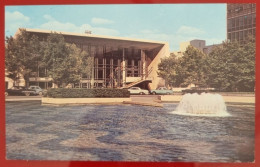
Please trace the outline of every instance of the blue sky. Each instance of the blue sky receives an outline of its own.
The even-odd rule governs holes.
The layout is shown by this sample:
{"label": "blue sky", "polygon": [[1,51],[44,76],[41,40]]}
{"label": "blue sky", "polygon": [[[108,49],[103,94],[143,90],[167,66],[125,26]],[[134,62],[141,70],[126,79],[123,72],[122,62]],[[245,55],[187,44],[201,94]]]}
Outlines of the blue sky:
{"label": "blue sky", "polygon": [[220,43],[226,39],[226,4],[148,4],[144,5],[51,5],[29,6],[6,6],[5,11],[5,36],[13,36],[19,27],[28,28],[44,29],[48,30],[84,33],[85,30],[91,30],[93,34],[102,35],[126,37],[144,39],[163,41],[169,42],[171,51],[179,50],[179,43],[182,42],[194,39],[201,39],[206,40],[206,44],[208,45]]}

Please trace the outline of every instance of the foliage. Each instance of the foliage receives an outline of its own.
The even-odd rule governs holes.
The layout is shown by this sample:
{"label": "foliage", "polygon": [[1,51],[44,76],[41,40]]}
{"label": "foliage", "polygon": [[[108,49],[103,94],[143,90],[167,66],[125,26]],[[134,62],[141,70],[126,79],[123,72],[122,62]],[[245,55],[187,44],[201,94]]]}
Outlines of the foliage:
{"label": "foliage", "polygon": [[208,68],[206,61],[207,57],[205,54],[204,54],[199,50],[191,46],[189,46],[185,52],[183,57],[177,58],[173,55],[169,57],[162,59],[161,63],[158,66],[158,75],[166,80],[170,85],[179,86],[187,86],[192,83],[196,84],[205,85],[207,80],[207,75],[206,75]]}
{"label": "foliage", "polygon": [[180,64],[181,68],[178,72],[181,77],[182,79],[183,77],[183,83],[180,84],[183,86],[188,86],[189,84],[206,85],[207,80],[207,76],[208,66],[206,62],[207,58],[207,55],[206,55],[202,52],[196,48],[193,47],[189,45],[185,52],[183,57],[180,58]]}
{"label": "foliage", "polygon": [[90,89],[78,88],[70,89],[62,88],[58,88],[56,89],[50,89],[48,90],[46,95],[47,97],[58,98],[97,98],[95,97],[102,98],[109,98],[130,97],[130,92],[126,89]]}
{"label": "foliage", "polygon": [[5,65],[8,71],[10,72],[9,77],[15,81],[20,78],[20,76],[24,77],[26,84],[27,84],[29,80],[29,76],[30,72],[34,70],[36,67],[35,60],[38,59],[38,53],[40,48],[40,44],[38,38],[35,36],[30,36],[24,29],[20,29],[20,31],[16,36],[15,38],[11,37],[6,37],[6,44],[5,61]]}
{"label": "foliage", "polygon": [[183,56],[178,59],[171,55],[170,57],[162,59],[162,60],[158,67],[158,75],[166,80],[170,84],[176,86],[187,86],[192,83],[194,84],[206,86],[213,87],[220,91],[235,91],[250,92],[254,91],[255,85],[255,42],[253,38],[249,38],[245,45],[241,45],[237,42],[224,42],[220,45],[213,48],[209,55],[206,55],[197,49],[191,46],[188,47]]}
{"label": "foliage", "polygon": [[254,91],[255,81],[255,45],[254,41],[249,40],[246,44],[242,46],[237,42],[223,42],[222,46],[217,47],[210,53],[209,57],[208,62],[210,66],[209,77],[209,85],[218,89],[222,91]]}
{"label": "foliage", "polygon": [[47,76],[51,76],[53,78],[53,82],[59,85],[71,83],[78,83],[83,75],[90,75],[93,64],[93,58],[89,56],[85,51],[81,51],[75,44],[70,44],[66,43],[64,38],[61,34],[55,33],[50,34],[45,41],[39,41],[38,37],[30,35],[26,30],[20,28],[20,33],[13,37],[6,37],[6,53],[5,64],[8,71],[10,72],[9,77],[15,81],[23,76],[27,84],[28,83],[31,72],[36,72],[39,67],[46,68],[48,72]]}
{"label": "foliage", "polygon": [[80,80],[83,74],[90,74],[91,68],[93,64],[92,62],[93,62],[91,58],[85,51],[81,51],[75,44],[67,44],[65,41],[64,37],[60,34],[55,33],[51,33],[47,38],[47,40],[44,44],[43,49],[42,47],[43,53],[43,62],[45,63],[45,67],[48,71],[48,74],[52,76],[53,80],[53,82],[60,86],[62,84],[74,83],[78,83]]}
{"label": "foliage", "polygon": [[180,81],[176,72],[178,68],[178,59],[174,56],[176,55],[169,55],[171,56],[162,59],[160,64],[158,66],[158,72],[157,72],[159,77],[161,77],[165,79],[166,85],[170,84],[168,85],[171,85],[169,86],[176,85],[176,83]]}

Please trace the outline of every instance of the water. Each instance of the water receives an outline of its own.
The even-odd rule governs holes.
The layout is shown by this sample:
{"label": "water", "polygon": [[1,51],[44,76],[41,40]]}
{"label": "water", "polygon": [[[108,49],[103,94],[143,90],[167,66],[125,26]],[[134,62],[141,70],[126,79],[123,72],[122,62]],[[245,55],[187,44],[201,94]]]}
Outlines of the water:
{"label": "water", "polygon": [[171,113],[184,115],[201,116],[213,116],[211,117],[220,116],[229,116],[229,114],[227,111],[226,106],[224,100],[222,96],[218,94],[203,93],[201,94],[194,93],[192,94],[185,94],[182,98],[178,106],[175,111],[174,111]]}
{"label": "water", "polygon": [[176,109],[178,104],[170,103],[164,104],[164,108],[158,108],[143,106],[120,105],[116,106],[104,105],[72,106],[43,106],[38,102],[6,102],[6,153],[7,159],[20,160],[70,160],[93,161],[150,161],[189,162],[254,162],[254,141],[255,119],[254,105],[227,105],[227,110],[231,116],[227,117],[212,117],[181,115],[172,114],[172,111]]}

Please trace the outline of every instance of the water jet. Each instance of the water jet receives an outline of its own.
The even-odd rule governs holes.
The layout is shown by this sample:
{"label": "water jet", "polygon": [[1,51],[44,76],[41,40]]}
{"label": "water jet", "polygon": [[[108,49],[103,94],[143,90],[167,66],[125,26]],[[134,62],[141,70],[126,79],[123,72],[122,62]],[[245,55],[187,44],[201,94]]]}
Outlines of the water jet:
{"label": "water jet", "polygon": [[226,107],[225,102],[222,96],[218,94],[204,93],[199,94],[195,93],[192,94],[188,93],[183,96],[180,102],[175,111],[171,113],[183,115],[200,116],[229,116],[229,114],[227,111]]}

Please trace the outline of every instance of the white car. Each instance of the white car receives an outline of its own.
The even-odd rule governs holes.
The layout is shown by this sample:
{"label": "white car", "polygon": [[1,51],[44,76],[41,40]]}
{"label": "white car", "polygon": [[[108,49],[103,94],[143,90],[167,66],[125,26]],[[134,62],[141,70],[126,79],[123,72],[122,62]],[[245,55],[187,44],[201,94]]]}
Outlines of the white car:
{"label": "white car", "polygon": [[38,86],[29,86],[29,88],[27,89],[34,90],[35,90],[35,94],[38,95],[42,96],[41,95],[43,94],[43,90]]}
{"label": "white car", "polygon": [[142,89],[138,87],[132,87],[127,90],[131,93],[129,94],[143,94],[141,95],[147,94],[148,96],[149,92],[150,91],[143,89]]}

